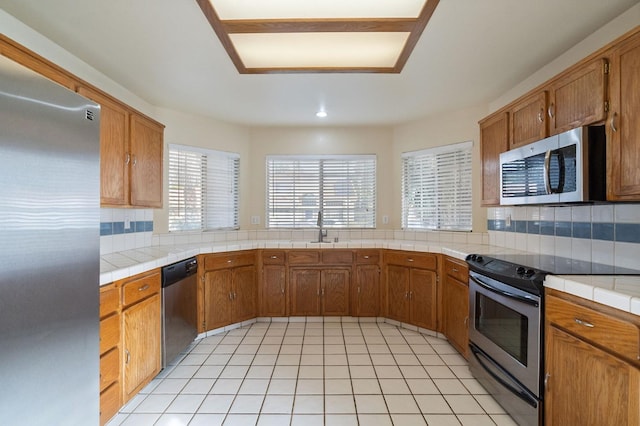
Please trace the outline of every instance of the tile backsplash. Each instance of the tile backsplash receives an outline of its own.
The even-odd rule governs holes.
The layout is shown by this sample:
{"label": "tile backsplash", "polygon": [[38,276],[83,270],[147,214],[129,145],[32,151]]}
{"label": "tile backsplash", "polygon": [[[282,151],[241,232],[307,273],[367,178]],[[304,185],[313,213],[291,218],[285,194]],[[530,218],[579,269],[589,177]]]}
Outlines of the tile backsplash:
{"label": "tile backsplash", "polygon": [[144,247],[152,245],[153,228],[153,209],[121,209],[101,208],[100,231],[100,242],[101,254],[106,254],[131,249]]}
{"label": "tile backsplash", "polygon": [[575,258],[583,260],[636,268],[640,267],[640,204],[599,204],[597,205],[562,206],[520,206],[488,208],[487,225],[490,243],[494,245],[540,253]]}

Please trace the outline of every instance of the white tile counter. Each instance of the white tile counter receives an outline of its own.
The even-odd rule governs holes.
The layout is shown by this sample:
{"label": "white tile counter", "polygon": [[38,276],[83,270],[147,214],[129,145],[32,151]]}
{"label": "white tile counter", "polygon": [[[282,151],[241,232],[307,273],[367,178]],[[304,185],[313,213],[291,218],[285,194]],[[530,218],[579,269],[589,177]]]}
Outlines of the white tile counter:
{"label": "white tile counter", "polygon": [[[469,253],[480,253],[484,255],[522,253],[527,252],[502,247],[483,244],[436,243],[412,241],[374,239],[376,240],[357,240],[335,243],[310,243],[303,241],[255,240],[153,246],[102,255],[101,264],[100,285],[102,285],[176,262],[186,258],[200,254],[256,249],[275,248],[285,249],[306,248],[347,248],[351,249],[364,248],[375,248],[440,253],[463,260]],[[549,275],[545,281],[545,286],[604,304],[640,316],[640,276],[615,276],[563,275],[555,276]]]}

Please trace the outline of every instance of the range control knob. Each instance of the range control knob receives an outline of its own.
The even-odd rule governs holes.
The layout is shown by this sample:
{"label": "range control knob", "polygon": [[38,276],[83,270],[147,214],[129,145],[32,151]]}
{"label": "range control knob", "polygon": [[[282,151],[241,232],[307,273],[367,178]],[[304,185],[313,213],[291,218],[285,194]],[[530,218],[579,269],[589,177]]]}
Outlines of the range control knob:
{"label": "range control knob", "polygon": [[534,275],[535,273],[536,272],[532,269],[527,269],[525,272],[525,276],[528,277],[530,277]]}
{"label": "range control knob", "polygon": [[483,258],[483,257],[479,255],[476,257],[476,261],[480,263],[482,263],[484,259]]}
{"label": "range control knob", "polygon": [[476,261],[477,257],[477,255],[475,254],[471,254],[470,256],[470,260],[475,261]]}
{"label": "range control knob", "polygon": [[526,270],[525,269],[523,266],[520,266],[516,268],[516,273],[519,275],[524,275]]}

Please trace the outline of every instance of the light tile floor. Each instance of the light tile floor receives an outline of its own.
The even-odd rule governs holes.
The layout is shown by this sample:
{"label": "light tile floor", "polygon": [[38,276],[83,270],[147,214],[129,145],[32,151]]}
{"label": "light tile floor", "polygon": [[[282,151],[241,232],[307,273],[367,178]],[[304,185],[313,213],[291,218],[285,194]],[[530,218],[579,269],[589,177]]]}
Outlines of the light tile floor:
{"label": "light tile floor", "polygon": [[178,363],[167,368],[123,408],[107,426],[144,425],[173,426],[292,426],[341,425],[381,426],[516,425],[513,421],[471,375],[466,362],[446,340],[380,322],[359,322],[354,318],[343,318],[341,322],[260,322],[196,341]]}

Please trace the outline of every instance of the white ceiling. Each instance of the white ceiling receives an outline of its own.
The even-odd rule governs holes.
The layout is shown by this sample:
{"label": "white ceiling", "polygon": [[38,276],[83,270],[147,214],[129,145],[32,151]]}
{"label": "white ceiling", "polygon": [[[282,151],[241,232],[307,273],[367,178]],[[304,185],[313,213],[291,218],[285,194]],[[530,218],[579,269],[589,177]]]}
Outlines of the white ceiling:
{"label": "white ceiling", "polygon": [[[242,75],[238,73],[194,0],[0,0],[2,9],[63,47],[153,105],[210,116],[227,121],[250,125],[384,125],[401,123],[440,112],[464,108],[493,100],[612,19],[636,4],[638,0],[483,0],[442,0],[401,74],[308,74]],[[330,116],[324,119],[315,118],[315,111],[324,107]]]}

